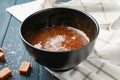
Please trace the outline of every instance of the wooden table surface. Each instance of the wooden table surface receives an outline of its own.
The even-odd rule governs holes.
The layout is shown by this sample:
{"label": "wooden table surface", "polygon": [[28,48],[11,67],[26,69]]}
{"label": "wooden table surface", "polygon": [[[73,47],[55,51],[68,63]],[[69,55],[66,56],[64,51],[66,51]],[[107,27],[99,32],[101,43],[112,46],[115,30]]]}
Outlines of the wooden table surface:
{"label": "wooden table surface", "polygon": [[[6,11],[6,7],[7,8],[14,5],[23,3],[28,2],[33,0],[0,0],[0,47],[2,47],[5,54],[6,60],[6,62],[0,62],[0,70],[5,67],[9,67],[12,71],[13,72],[12,76],[7,79],[8,80],[60,80],[58,79],[47,71],[48,70],[45,70],[43,66],[40,65],[31,59],[24,47],[21,41],[19,34],[19,30],[21,22],[19,21],[14,17]],[[22,61],[30,61],[32,63],[32,67],[29,74],[27,75],[21,75],[18,73],[18,69]],[[57,0],[60,1],[69,1],[67,0]]]}

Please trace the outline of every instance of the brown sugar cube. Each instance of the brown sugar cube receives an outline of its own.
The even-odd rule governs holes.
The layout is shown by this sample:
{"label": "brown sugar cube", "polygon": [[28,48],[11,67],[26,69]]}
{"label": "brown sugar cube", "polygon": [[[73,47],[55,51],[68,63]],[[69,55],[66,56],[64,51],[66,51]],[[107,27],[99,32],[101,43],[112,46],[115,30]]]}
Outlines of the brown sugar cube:
{"label": "brown sugar cube", "polygon": [[12,75],[12,71],[7,67],[3,69],[0,71],[0,80],[4,80]]}
{"label": "brown sugar cube", "polygon": [[3,52],[2,48],[0,48],[0,52]]}
{"label": "brown sugar cube", "polygon": [[20,66],[18,72],[21,74],[28,74],[29,69],[31,65],[30,62],[24,61],[23,61]]}
{"label": "brown sugar cube", "polygon": [[0,52],[0,61],[4,62],[5,61],[5,57],[4,53]]}

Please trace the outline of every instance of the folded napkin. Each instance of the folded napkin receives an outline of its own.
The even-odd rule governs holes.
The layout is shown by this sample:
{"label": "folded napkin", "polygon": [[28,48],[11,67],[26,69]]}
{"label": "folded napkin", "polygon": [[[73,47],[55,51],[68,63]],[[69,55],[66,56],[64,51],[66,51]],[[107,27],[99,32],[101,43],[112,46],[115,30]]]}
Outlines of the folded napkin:
{"label": "folded napkin", "polygon": [[[73,0],[66,2],[59,3],[54,0],[36,0],[38,1],[34,1],[23,4],[17,5],[6,9],[6,10],[22,22],[23,21],[30,15],[35,12],[39,10],[40,10],[51,7],[67,7],[79,10],[84,11],[92,15],[98,22],[100,26],[100,33],[98,37],[94,48],[91,54],[86,60],[81,63],[76,67],[75,68],[65,72],[55,72],[48,70],[50,72],[60,79],[63,80],[120,80],[120,40],[120,36],[119,38],[120,33],[119,28],[120,30],[120,25],[119,27],[120,21],[120,4],[119,0]],[[117,25],[117,29],[116,26],[114,26]],[[116,23],[113,22],[115,21]],[[115,24],[113,25],[111,24]]]}

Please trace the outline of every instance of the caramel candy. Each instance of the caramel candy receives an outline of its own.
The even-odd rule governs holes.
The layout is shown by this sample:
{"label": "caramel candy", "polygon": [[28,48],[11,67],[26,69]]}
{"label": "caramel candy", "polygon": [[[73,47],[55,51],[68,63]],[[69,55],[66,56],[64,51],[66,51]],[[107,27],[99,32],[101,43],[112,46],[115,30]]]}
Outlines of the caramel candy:
{"label": "caramel candy", "polygon": [[0,80],[4,80],[12,75],[12,71],[7,67],[3,69],[0,71]]}
{"label": "caramel candy", "polygon": [[3,52],[0,52],[0,61],[4,62],[5,60],[5,56]]}
{"label": "caramel candy", "polygon": [[20,66],[18,72],[21,74],[28,74],[29,69],[31,65],[30,62],[24,61],[23,61]]}
{"label": "caramel candy", "polygon": [[2,48],[0,48],[0,52],[3,52]]}

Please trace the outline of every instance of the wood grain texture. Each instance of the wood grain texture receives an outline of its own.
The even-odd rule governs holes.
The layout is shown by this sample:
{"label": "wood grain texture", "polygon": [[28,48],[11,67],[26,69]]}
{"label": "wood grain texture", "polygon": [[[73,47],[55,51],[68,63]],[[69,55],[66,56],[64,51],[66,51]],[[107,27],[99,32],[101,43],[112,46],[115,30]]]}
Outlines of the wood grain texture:
{"label": "wood grain texture", "polygon": [[15,4],[17,2],[14,0],[0,0],[0,45],[1,47],[4,39],[5,34],[6,36],[7,27],[8,29],[9,22],[11,18],[11,15],[10,14],[6,12],[6,8],[11,6]]}

